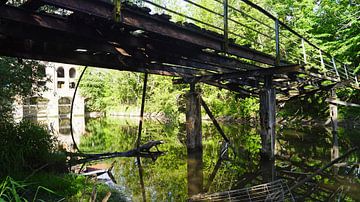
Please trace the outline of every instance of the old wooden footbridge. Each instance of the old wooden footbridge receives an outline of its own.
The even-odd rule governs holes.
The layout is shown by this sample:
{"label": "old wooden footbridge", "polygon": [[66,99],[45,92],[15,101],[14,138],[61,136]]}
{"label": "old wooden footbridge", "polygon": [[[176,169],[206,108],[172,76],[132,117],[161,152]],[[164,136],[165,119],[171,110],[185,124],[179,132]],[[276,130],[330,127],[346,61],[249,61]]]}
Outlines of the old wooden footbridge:
{"label": "old wooden footbridge", "polygon": [[[271,159],[274,154],[274,148],[276,103],[330,89],[339,84],[355,86],[359,85],[352,67],[339,61],[330,54],[322,50],[261,7],[247,0],[238,0],[234,6],[227,0],[213,0],[218,9],[212,9],[193,0],[178,0],[178,4],[148,0],[140,0],[132,3],[118,0],[0,0],[0,54],[15,57],[75,64],[177,77],[173,83],[189,83],[191,87],[188,97],[187,118],[188,147],[195,150],[201,148],[201,123],[200,104],[204,106],[206,111],[211,114],[205,103],[199,98],[195,85],[200,82],[237,92],[245,96],[259,96],[261,105],[262,151]],[[194,15],[198,11],[210,17],[211,21],[206,21]],[[226,138],[213,117],[214,122],[222,135]],[[175,8],[186,7],[183,11]],[[250,10],[258,15],[250,15]],[[182,22],[174,22],[177,18]]]}

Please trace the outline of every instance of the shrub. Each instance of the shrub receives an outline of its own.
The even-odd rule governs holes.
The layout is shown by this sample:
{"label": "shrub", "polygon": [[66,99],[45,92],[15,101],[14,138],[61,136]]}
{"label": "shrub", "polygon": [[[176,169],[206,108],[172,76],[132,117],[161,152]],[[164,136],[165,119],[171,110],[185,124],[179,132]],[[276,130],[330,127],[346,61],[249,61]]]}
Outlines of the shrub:
{"label": "shrub", "polygon": [[0,120],[0,176],[15,175],[21,172],[24,173],[31,171],[47,164],[51,161],[56,143],[56,139],[49,134],[45,128],[27,121],[23,121],[19,123],[13,123],[15,122]]}

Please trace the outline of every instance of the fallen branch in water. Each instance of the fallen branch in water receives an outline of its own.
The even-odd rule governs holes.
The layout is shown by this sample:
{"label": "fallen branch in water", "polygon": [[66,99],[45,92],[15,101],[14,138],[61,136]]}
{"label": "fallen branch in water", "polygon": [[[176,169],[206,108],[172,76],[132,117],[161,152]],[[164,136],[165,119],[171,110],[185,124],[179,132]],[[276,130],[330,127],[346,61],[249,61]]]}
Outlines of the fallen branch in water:
{"label": "fallen branch in water", "polygon": [[[119,157],[137,157],[150,158],[154,161],[160,156],[164,154],[164,152],[158,150],[157,146],[164,143],[163,141],[149,141],[149,142],[137,148],[124,152],[112,152],[95,154],[73,153],[70,152],[66,154],[70,157],[70,158],[69,162],[73,165],[77,164],[81,164],[93,161],[107,159]],[[155,152],[150,150],[155,147]]]}

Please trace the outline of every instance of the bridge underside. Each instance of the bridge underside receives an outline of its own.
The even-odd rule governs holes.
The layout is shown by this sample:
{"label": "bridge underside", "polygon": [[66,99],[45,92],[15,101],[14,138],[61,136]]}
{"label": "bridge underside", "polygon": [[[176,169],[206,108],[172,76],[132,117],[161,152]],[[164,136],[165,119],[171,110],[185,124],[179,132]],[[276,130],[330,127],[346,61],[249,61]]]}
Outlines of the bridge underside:
{"label": "bridge underside", "polygon": [[[39,60],[83,65],[127,71],[148,73],[176,77],[173,83],[191,83],[186,115],[187,123],[187,137],[188,155],[192,155],[191,151],[201,158],[202,154],[201,115],[200,105],[203,106],[219,132],[228,144],[229,141],[204,102],[196,91],[195,84],[200,82],[237,92],[244,96],[256,96],[260,98],[260,117],[262,148],[262,153],[269,159],[273,160],[275,147],[276,102],[279,102],[331,89],[341,81],[349,82],[336,71],[336,62],[332,59],[335,68],[334,72],[330,71],[326,74],[319,73],[318,68],[288,62],[248,47],[232,43],[224,43],[224,36],[200,28],[192,24],[182,24],[169,21],[169,15],[150,15],[148,9],[124,3],[119,8],[104,0],[28,0],[21,4],[15,6],[9,4],[7,0],[0,0],[0,55]],[[194,165],[188,163],[188,169],[200,170],[202,163]],[[273,177],[273,161],[270,168],[264,169],[269,171],[270,181]],[[192,195],[201,192],[202,188],[189,190]],[[347,80],[349,75],[345,67]],[[189,181],[194,178],[194,176],[189,176]],[[201,188],[202,183],[198,183]],[[202,173],[200,178],[202,182]]]}
{"label": "bridge underside", "polygon": [[[275,66],[275,59],[271,56],[247,47],[230,43],[225,54],[224,50],[223,37],[218,34],[201,29],[192,25],[182,25],[170,22],[167,15],[150,15],[148,10],[125,4],[121,6],[120,19],[117,23],[113,18],[114,5],[101,1],[69,0],[65,1],[57,0],[52,1],[44,0],[29,0],[22,4],[15,6],[4,4],[0,5],[0,54],[9,56],[90,66],[179,77],[176,82],[184,83],[200,82],[237,92],[247,96],[259,96],[260,91],[264,88],[265,78],[271,76],[273,86],[276,90],[278,101],[282,101],[330,88],[339,80],[303,70],[303,66],[283,61]],[[66,9],[61,13],[49,12],[41,8],[45,5]]]}

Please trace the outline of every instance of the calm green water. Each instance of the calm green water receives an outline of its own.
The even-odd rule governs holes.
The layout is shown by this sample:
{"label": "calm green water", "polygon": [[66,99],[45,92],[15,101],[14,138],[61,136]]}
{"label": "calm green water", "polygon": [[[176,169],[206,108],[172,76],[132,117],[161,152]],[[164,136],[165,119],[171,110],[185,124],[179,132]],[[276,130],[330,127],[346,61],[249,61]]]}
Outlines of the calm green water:
{"label": "calm green water", "polygon": [[[165,151],[166,155],[159,157],[155,162],[150,159],[141,159],[143,170],[144,182],[147,201],[185,201],[188,197],[188,188],[203,185],[202,189],[208,189],[209,193],[218,192],[251,186],[263,183],[269,171],[268,167],[263,167],[259,156],[260,142],[257,126],[243,125],[221,125],[231,141],[233,147],[223,156],[224,160],[219,161],[221,146],[223,142],[222,138],[211,123],[203,122],[203,170],[197,170],[197,174],[202,173],[202,178],[194,178],[194,173],[188,173],[188,164],[186,144],[186,133],[184,124],[166,124],[156,121],[145,120],[143,128],[142,143],[152,140],[162,140],[166,143],[158,147],[161,151]],[[290,128],[284,128],[278,126],[276,148],[278,156],[275,164],[276,178],[282,178],[287,180],[290,187],[297,180],[303,178],[305,173],[311,173],[331,160],[331,151],[333,139],[332,135],[324,128],[319,127],[315,128],[306,127]],[[86,133],[81,139],[80,149],[87,152],[103,152],[126,151],[134,148],[137,137],[138,119],[112,118],[88,120],[86,124]],[[357,168],[352,172],[358,175],[347,174],[344,166],[336,170],[331,168],[314,179],[317,179],[297,189],[293,193],[297,201],[325,201],[332,196],[331,200],[339,198],[343,201],[360,201],[360,172]],[[114,172],[118,184],[130,200],[137,201],[142,201],[142,190],[140,185],[138,165],[135,158],[119,158],[106,161],[110,163],[116,160]],[[360,132],[356,128],[350,129],[341,128],[338,137],[340,155],[353,146],[360,145]],[[353,163],[359,163],[359,153],[354,153],[344,162]],[[266,172],[262,172],[261,168],[265,168]],[[188,179],[188,174],[193,177]]]}

